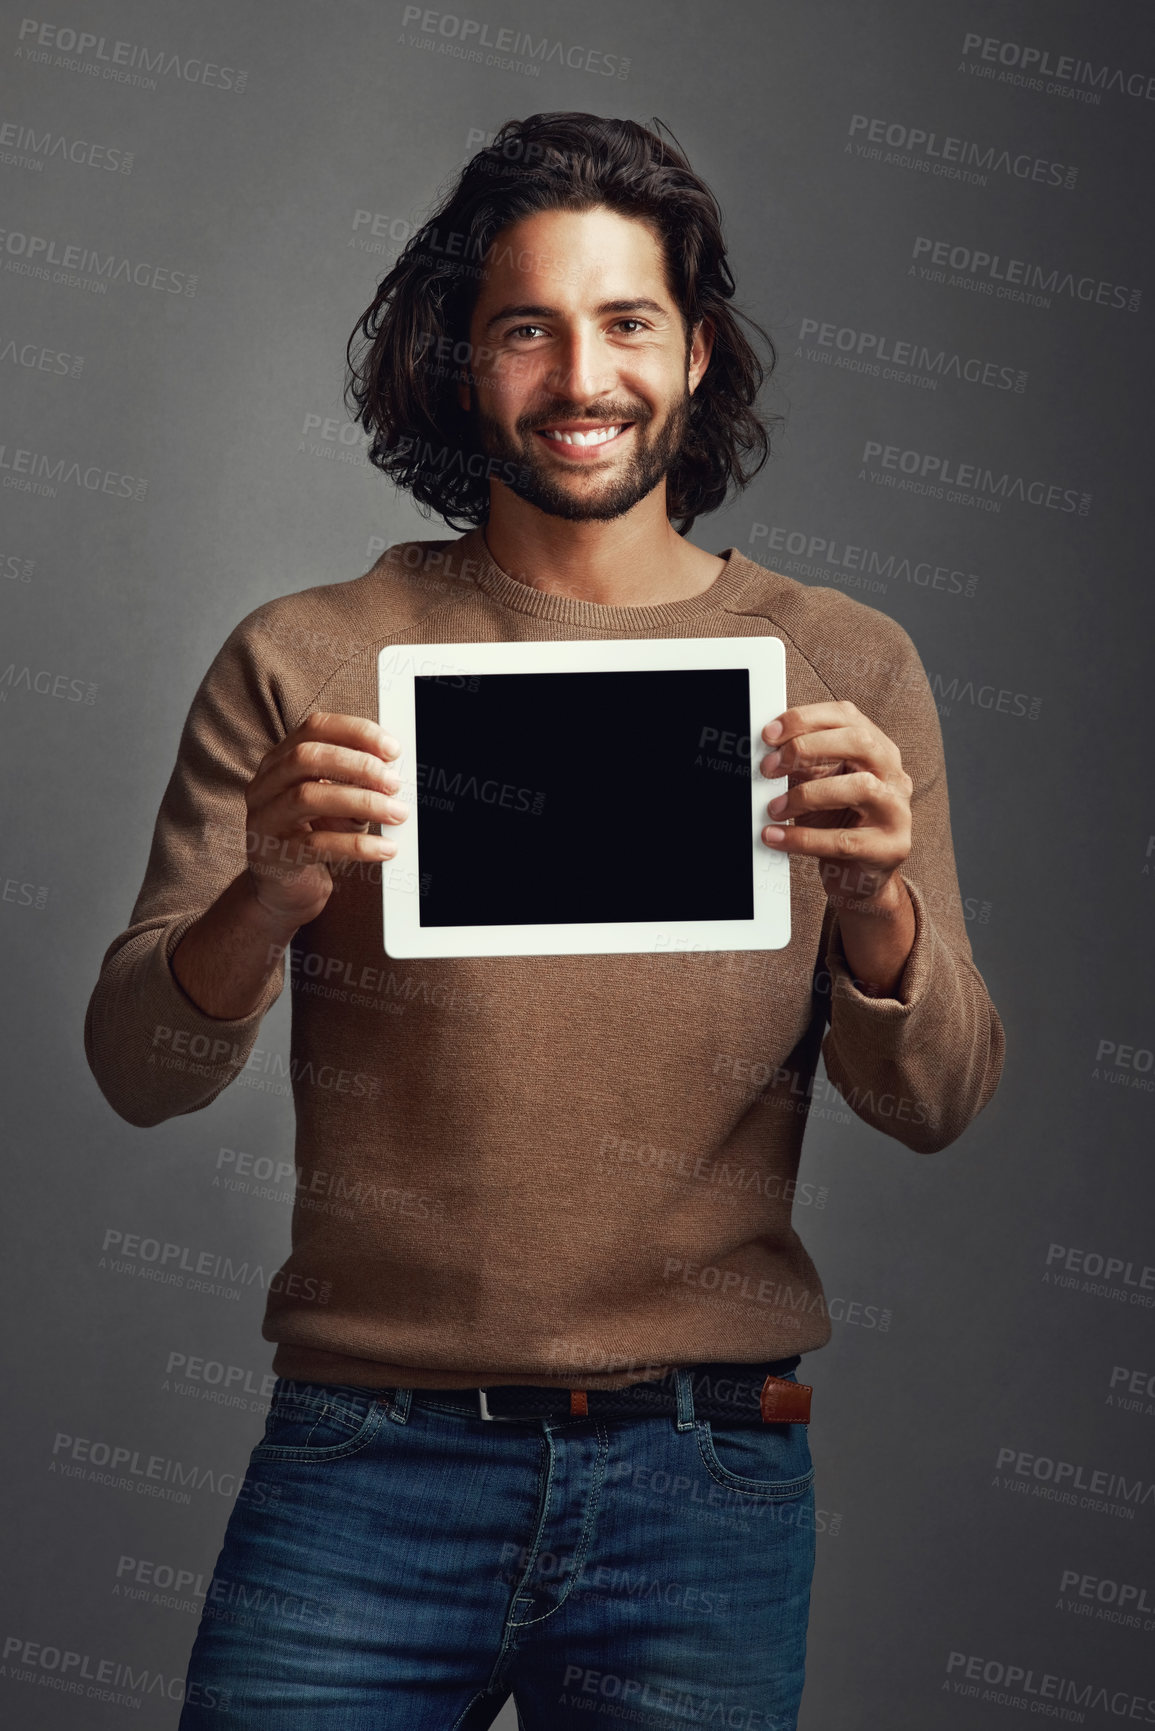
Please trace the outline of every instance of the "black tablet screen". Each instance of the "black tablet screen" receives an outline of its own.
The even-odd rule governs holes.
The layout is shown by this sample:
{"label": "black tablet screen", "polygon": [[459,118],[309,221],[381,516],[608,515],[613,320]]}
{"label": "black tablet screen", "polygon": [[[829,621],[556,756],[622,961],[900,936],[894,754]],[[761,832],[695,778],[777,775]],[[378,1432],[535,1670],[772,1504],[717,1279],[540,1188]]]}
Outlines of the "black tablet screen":
{"label": "black tablet screen", "polygon": [[753,918],[749,672],[741,669],[512,673],[415,678],[420,924],[425,927]]}

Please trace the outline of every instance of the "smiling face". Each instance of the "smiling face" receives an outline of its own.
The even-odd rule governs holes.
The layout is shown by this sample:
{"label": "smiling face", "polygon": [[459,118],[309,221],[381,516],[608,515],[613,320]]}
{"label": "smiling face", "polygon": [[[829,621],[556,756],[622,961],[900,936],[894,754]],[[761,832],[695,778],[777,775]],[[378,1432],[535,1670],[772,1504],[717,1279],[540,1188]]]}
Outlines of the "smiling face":
{"label": "smiling face", "polygon": [[518,475],[509,490],[551,516],[575,520],[608,520],[623,515],[658,486],[679,454],[688,426],[690,397],[706,368],[710,345],[706,324],[696,326],[688,349],[684,321],[667,283],[661,244],[648,225],[601,207],[584,212],[551,209],[502,230],[491,246],[469,332],[473,384],[459,386],[459,400],[472,418],[481,450],[509,464],[504,472]]}

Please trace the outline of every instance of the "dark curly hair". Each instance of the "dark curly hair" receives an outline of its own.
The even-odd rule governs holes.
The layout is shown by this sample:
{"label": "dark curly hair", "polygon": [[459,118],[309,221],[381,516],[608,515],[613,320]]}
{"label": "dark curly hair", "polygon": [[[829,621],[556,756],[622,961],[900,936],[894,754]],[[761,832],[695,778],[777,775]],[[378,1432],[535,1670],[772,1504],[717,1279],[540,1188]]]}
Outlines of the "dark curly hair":
{"label": "dark curly hair", "polygon": [[[669,284],[689,332],[700,319],[709,319],[715,334],[709,365],[690,402],[686,442],[667,476],[667,511],[676,530],[685,535],[699,514],[718,509],[730,490],[745,487],[770,454],[767,422],[753,411],[758,392],[777,362],[770,335],[730,304],[736,288],[726,257],[719,204],[676,145],[635,121],[562,111],[505,123],[488,146],[470,160],[439,207],[409,240],[348,339],[345,407],[371,437],[367,459],[413,495],[424,516],[435,510],[455,531],[485,524],[490,507],[487,473],[470,419],[457,402],[458,381],[472,382],[467,336],[485,259],[496,236],[524,218],[553,208],[582,211],[601,206],[648,224],[663,246]],[[739,327],[739,318],[764,340],[769,354],[764,365]],[[366,340],[356,360],[352,351],[359,334]]]}

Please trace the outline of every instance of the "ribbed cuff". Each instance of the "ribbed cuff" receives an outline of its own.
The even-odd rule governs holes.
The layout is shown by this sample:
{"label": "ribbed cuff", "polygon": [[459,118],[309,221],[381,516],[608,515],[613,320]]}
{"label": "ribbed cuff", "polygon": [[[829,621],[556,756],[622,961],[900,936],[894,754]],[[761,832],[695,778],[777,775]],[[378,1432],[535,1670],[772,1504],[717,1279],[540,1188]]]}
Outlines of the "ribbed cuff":
{"label": "ribbed cuff", "polygon": [[284,962],[282,958],[273,970],[257,1004],[251,1012],[241,1018],[216,1018],[204,1011],[186,992],[172,968],[172,957],[185,934],[201,917],[200,911],[176,917],[162,929],[159,941],[155,941],[141,982],[142,998],[159,1026],[167,1027],[193,1038],[206,1037],[211,1041],[223,1040],[238,1046],[255,1039],[261,1020],[279,996],[284,984]]}
{"label": "ribbed cuff", "polygon": [[865,1016],[875,1025],[889,1021],[903,1021],[916,1014],[928,995],[934,965],[936,948],[941,942],[928,913],[921,892],[904,874],[899,873],[909,893],[915,916],[915,933],[912,946],[898,980],[889,995],[876,997],[862,992],[855,984],[843,949],[838,914],[834,915],[825,958],[830,975],[832,996]]}

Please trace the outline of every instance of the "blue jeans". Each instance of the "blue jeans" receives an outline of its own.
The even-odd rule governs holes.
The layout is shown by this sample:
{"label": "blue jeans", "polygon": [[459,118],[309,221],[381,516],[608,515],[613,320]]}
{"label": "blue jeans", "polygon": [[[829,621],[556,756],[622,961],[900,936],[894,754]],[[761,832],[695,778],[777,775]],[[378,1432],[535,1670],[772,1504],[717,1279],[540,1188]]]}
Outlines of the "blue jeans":
{"label": "blue jeans", "polygon": [[482,1420],[471,1392],[386,1391],[277,1379],[266,1424],[227,1524],[190,1660],[179,1731],[467,1731],[490,1726],[511,1691],[523,1731],[561,1731],[574,1726],[720,1726],[729,1731],[793,1731],[801,1697],[814,1547],[813,1472],[806,1425],[724,1423],[693,1417],[689,1375],[678,1372],[679,1417]]}

